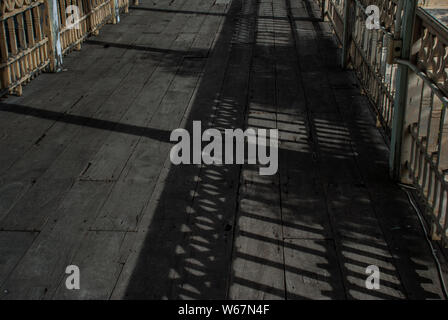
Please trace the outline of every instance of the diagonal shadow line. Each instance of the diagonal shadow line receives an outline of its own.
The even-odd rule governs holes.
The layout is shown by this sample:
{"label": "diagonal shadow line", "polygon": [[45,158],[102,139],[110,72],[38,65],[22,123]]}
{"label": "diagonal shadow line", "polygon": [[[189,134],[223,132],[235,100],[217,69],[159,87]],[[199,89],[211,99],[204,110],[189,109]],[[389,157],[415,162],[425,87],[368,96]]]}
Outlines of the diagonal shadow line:
{"label": "diagonal shadow line", "polygon": [[[249,288],[258,290],[259,291],[264,293],[265,294],[269,293],[269,294],[277,296],[279,298],[284,299],[285,292],[282,289],[276,288],[272,286],[260,283],[247,279],[246,279],[239,277],[234,277],[233,280],[235,284]],[[302,296],[289,292],[288,293],[288,299],[295,300],[309,300],[310,298]],[[328,293],[330,292],[326,292],[324,293]]]}
{"label": "diagonal shadow line", "polygon": [[124,49],[129,49],[134,50],[145,51],[153,53],[159,53],[176,55],[183,56],[191,56],[207,58],[208,54],[208,50],[200,50],[187,51],[179,50],[165,49],[146,46],[143,46],[127,44],[116,43],[104,41],[88,39],[84,42],[88,44],[95,45],[104,46],[104,48],[112,47]]}
{"label": "diagonal shadow line", "polygon": [[126,124],[83,116],[73,115],[61,112],[47,110],[14,104],[6,104],[2,103],[0,106],[0,112],[7,112],[26,115],[44,119],[67,123],[75,125],[118,132],[137,136],[141,136],[165,142],[170,142],[170,138],[171,132],[164,130],[138,126]]}

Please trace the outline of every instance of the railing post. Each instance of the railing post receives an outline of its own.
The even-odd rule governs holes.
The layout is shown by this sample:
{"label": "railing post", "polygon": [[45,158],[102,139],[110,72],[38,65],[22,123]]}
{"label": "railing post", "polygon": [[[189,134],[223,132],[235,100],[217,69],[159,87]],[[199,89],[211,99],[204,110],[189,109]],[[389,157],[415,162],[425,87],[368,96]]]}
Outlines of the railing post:
{"label": "railing post", "polygon": [[49,41],[50,71],[55,72],[61,71],[62,63],[62,50],[60,38],[60,32],[59,13],[57,0],[45,0],[45,16],[44,32],[48,37]]}
{"label": "railing post", "polygon": [[113,7],[112,10],[112,19],[113,24],[119,23],[120,22],[120,18],[119,13],[120,15],[120,10],[118,0],[111,0],[112,2]]}
{"label": "railing post", "polygon": [[350,9],[349,1],[351,0],[344,0],[344,13],[343,18],[344,22],[343,29],[342,45],[341,64],[342,68],[346,68],[347,64],[348,57],[349,39],[349,7]]}
{"label": "railing post", "polygon": [[[396,83],[396,88],[394,104],[394,110],[392,122],[391,143],[391,149],[389,163],[391,177],[396,180],[400,180],[402,163],[401,158],[402,150],[402,143],[404,131],[404,123],[407,101],[406,103],[409,80],[408,77],[408,68],[403,65],[398,65]],[[413,30],[417,6],[417,1],[412,1],[406,0],[404,3],[403,21],[400,34],[402,41],[402,59],[406,60],[410,59],[413,36]]]}

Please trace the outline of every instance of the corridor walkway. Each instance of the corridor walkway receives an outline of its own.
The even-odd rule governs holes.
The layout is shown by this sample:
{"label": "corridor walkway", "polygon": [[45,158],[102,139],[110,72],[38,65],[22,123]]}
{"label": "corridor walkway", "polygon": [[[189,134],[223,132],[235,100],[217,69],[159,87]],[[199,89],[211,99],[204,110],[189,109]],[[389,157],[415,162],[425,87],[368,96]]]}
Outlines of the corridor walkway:
{"label": "corridor walkway", "polygon": [[[339,69],[337,44],[328,22],[320,22],[320,12],[314,0],[143,0],[115,25],[105,25],[98,36],[87,39],[81,50],[64,57],[64,72],[42,75],[25,87],[23,96],[4,98],[0,104],[0,299],[73,299],[349,299],[442,298],[436,267],[415,214],[404,192],[388,178],[388,149],[353,73]],[[193,119],[202,121],[203,128],[278,128],[280,136],[278,174],[260,177],[257,165],[170,165],[170,132],[178,127],[191,130]],[[81,290],[66,290],[66,266],[78,265],[81,273]],[[382,273],[379,291],[365,288],[366,266],[377,265]]]}

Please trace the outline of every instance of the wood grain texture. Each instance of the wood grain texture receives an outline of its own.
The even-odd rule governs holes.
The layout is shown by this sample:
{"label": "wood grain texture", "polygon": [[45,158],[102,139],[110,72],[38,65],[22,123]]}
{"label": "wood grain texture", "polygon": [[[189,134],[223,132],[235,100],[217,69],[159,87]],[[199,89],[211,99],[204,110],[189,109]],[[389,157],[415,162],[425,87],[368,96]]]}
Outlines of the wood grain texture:
{"label": "wood grain texture", "polygon": [[[131,6],[118,25],[104,26],[99,36],[87,39],[82,51],[74,52],[64,60],[66,72],[43,75],[31,83],[21,97],[10,97],[0,104],[0,299],[375,299],[436,298],[442,297],[433,259],[406,196],[387,176],[388,149],[352,72],[338,69],[338,49],[328,23],[319,21],[320,11],[313,0],[216,1],[212,0],[143,0],[138,7]],[[192,121],[202,121],[202,128],[263,128],[279,130],[279,171],[273,176],[260,176],[258,165],[172,165],[169,158],[171,130],[181,127],[192,133]],[[71,263],[81,267],[81,290],[70,291],[65,288],[65,267]],[[376,264],[381,270],[381,290],[365,289],[366,266]]]}

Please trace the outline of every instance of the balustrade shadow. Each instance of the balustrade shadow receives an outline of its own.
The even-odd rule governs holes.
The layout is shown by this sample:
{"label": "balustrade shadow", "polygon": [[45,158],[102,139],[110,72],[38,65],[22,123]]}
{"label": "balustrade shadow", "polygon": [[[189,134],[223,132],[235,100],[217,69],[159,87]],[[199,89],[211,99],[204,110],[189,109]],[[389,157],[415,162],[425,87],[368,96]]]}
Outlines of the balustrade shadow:
{"label": "balustrade shadow", "polygon": [[[290,21],[310,21],[319,39],[319,63],[302,66],[301,72],[313,72],[325,70],[331,75],[337,74],[337,79],[322,79],[322,87],[309,91],[308,96],[331,96],[335,105],[321,104],[318,110],[301,110],[293,100],[274,106],[275,126],[280,130],[279,172],[273,180],[254,179],[249,182],[257,186],[246,192],[244,174],[255,175],[256,167],[235,165],[171,166],[160,197],[150,203],[146,213],[151,216],[145,240],[126,290],[125,298],[206,299],[233,298],[232,286],[246,287],[251,292],[259,292],[259,296],[294,299],[331,298],[369,298],[439,297],[432,292],[425,290],[425,286],[431,279],[420,276],[420,272],[428,267],[410,260],[397,262],[390,252],[389,237],[382,232],[391,232],[378,221],[387,218],[375,211],[384,208],[373,203],[381,197],[381,189],[373,196],[366,185],[377,185],[395,191],[388,201],[396,201],[409,214],[409,207],[387,176],[387,152],[371,117],[366,110],[367,100],[361,97],[351,73],[340,71],[336,63],[336,43],[329,30],[322,30],[322,24],[314,13],[319,12],[308,0],[304,1],[310,18],[294,17],[287,0],[288,13],[283,17],[274,17],[276,33],[298,32]],[[259,1],[233,1],[214,51],[231,49],[227,75],[240,67],[241,73],[234,73],[236,85],[227,88],[221,85],[222,78],[206,68],[185,127],[192,133],[192,120],[202,120],[203,129],[211,127],[220,129],[246,127],[261,114],[269,112],[270,98],[258,98],[250,92],[246,95],[251,78],[242,79],[249,63],[251,72],[257,72],[268,81],[273,75],[263,69],[271,63],[278,64],[277,69],[289,69],[291,63],[299,63],[291,54],[291,49],[296,52],[296,45],[292,39],[275,47],[272,34],[266,33],[265,43],[253,43],[252,35],[260,34]],[[248,266],[260,265],[265,269],[284,272],[284,284],[269,284],[239,275],[231,265],[237,260],[249,261]],[[284,249],[284,261],[272,261],[261,252],[257,255],[246,252],[232,243],[239,237],[254,240],[258,243],[272,244]],[[266,223],[289,234],[307,234],[305,239],[292,236],[272,237],[241,229],[238,222],[248,218],[251,224]],[[382,285],[385,290],[373,291],[365,288],[365,268],[371,264],[377,264],[383,273]],[[261,214],[260,209],[275,205],[278,199],[269,194],[277,188],[284,198],[285,194],[294,201],[280,204],[282,216],[278,218]],[[313,282],[318,283],[315,297],[297,287],[306,286]],[[266,53],[264,64],[254,66],[252,54],[258,57]],[[317,186],[317,193],[311,194],[305,190],[313,181]],[[326,216],[317,213],[316,208],[322,205],[323,200]],[[409,277],[404,288],[400,276]],[[313,265],[305,269],[307,258]],[[357,96],[356,100],[345,99],[350,95]],[[310,245],[304,240],[316,242],[318,246]]]}
{"label": "balustrade shadow", "polygon": [[[415,219],[410,218],[410,208],[403,195],[387,176],[387,150],[368,110],[366,98],[361,97],[352,74],[337,68],[335,40],[316,14],[318,10],[312,0],[303,0],[308,17],[294,17],[290,0],[285,0],[284,11],[273,10],[273,16],[259,14],[262,1],[232,0],[220,34],[211,52],[167,51],[157,48],[90,40],[90,44],[140,50],[169,67],[187,55],[208,57],[208,62],[185,122],[185,127],[191,134],[193,120],[202,121],[202,128],[278,128],[280,137],[278,174],[272,177],[258,177],[258,167],[249,165],[171,165],[158,186],[161,196],[153,196],[143,214],[138,228],[145,236],[126,286],[124,299],[210,299],[243,298],[244,291],[254,295],[248,297],[269,297],[285,299],[341,298],[439,298],[437,294],[427,288],[434,284],[433,279],[421,274],[428,270],[427,264],[417,262],[430,259]],[[2,104],[0,110],[136,135],[169,143],[169,131],[135,126],[18,105]],[[315,45],[316,38],[302,39],[296,28],[295,21],[309,22],[318,39],[319,56],[306,55],[302,41]],[[383,277],[381,281],[382,290],[374,291],[365,289],[365,268],[372,263],[380,266]],[[258,281],[249,270],[234,269],[236,260],[242,265],[283,275],[280,282]],[[276,261],[261,251],[253,250],[249,245],[278,249],[282,252]],[[418,249],[408,254],[397,254],[391,247],[404,247],[406,242]],[[276,83],[273,91],[253,90],[256,82]],[[262,20],[274,21],[272,33]],[[280,215],[266,214],[266,208],[273,208],[272,212],[279,209]],[[301,79],[315,79],[309,83],[295,83]],[[266,227],[280,232],[266,233]],[[277,82],[283,76],[290,82]],[[185,74],[196,72],[185,67]],[[398,226],[400,231],[391,230],[391,226]],[[290,86],[288,91],[282,91],[282,86]],[[316,63],[303,63],[302,59]]]}

